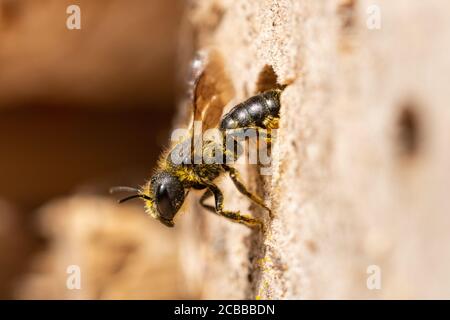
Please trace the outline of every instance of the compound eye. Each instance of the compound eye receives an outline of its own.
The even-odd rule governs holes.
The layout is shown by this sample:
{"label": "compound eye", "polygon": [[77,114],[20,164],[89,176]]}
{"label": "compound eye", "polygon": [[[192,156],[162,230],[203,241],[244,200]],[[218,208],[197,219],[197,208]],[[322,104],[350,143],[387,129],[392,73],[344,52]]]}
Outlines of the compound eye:
{"label": "compound eye", "polygon": [[172,202],[168,191],[165,185],[163,184],[158,187],[156,194],[156,199],[157,209],[161,217],[166,220],[172,220],[176,213],[176,209],[172,204]]}

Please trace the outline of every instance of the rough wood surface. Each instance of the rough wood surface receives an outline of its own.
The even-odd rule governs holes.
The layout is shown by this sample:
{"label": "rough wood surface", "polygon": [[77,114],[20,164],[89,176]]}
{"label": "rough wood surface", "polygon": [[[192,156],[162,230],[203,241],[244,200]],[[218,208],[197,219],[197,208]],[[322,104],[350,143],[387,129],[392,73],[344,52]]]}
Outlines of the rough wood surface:
{"label": "rough wood surface", "polygon": [[[450,33],[450,5],[444,1],[377,1],[381,14],[381,29],[371,30],[366,26],[370,1],[265,0],[212,1],[196,1],[190,13],[199,47],[215,46],[224,54],[236,91],[235,103],[253,95],[259,74],[266,64],[272,66],[281,83],[290,84],[282,95],[281,125],[274,153],[279,158],[270,177],[259,177],[254,167],[243,171],[253,190],[264,193],[274,212],[274,220],[257,211],[225,181],[227,206],[263,215],[270,228],[264,236],[202,211],[193,201],[183,222],[184,236],[183,266],[192,289],[200,289],[204,298],[423,298],[450,297],[450,198],[448,194],[450,151],[449,107],[450,60],[448,56]],[[367,268],[372,265],[379,266],[381,271],[381,290],[369,290],[366,283],[368,277]]]}

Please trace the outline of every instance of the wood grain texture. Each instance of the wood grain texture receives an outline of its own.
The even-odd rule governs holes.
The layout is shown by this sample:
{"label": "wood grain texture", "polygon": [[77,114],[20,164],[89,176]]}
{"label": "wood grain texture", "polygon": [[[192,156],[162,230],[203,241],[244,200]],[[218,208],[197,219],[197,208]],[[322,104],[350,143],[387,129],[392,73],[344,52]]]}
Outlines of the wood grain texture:
{"label": "wood grain texture", "polygon": [[[376,1],[381,11],[381,30],[370,30],[367,25],[369,1],[264,0],[212,1],[196,1],[189,15],[194,25],[198,47],[216,46],[225,56],[236,91],[235,104],[254,94],[259,74],[267,64],[272,66],[281,83],[289,84],[282,96],[281,125],[274,151],[278,160],[270,177],[259,177],[255,168],[244,168],[245,176],[251,188],[265,194],[274,211],[274,220],[262,216],[271,227],[266,235],[253,234],[245,228],[204,212],[193,201],[183,222],[185,246],[184,269],[192,287],[201,290],[204,298],[259,298],[266,299],[313,298],[450,298],[450,199],[448,195],[450,152],[450,111],[448,107],[450,75],[449,43],[450,35],[450,5],[443,1]],[[225,185],[227,206],[264,215],[237,193],[227,180]],[[381,267],[382,285],[381,290],[369,290],[366,285],[370,264]]]}

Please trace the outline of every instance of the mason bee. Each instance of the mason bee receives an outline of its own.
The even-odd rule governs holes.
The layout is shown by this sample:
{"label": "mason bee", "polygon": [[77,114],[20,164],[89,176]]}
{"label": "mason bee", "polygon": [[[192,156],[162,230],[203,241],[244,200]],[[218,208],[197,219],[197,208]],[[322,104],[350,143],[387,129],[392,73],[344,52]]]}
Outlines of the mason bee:
{"label": "mason bee", "polygon": [[[277,88],[266,91],[252,97],[236,106],[228,113],[221,118],[223,109],[233,98],[234,90],[231,81],[225,71],[223,59],[217,51],[209,51],[208,55],[204,55],[194,63],[194,76],[190,98],[193,112],[191,125],[187,137],[177,142],[166,152],[162,156],[153,175],[147,183],[141,188],[120,187],[112,188],[111,192],[118,191],[134,192],[134,194],[119,201],[121,203],[134,198],[140,198],[144,200],[146,212],[168,227],[174,227],[174,218],[181,207],[189,191],[193,189],[205,191],[200,199],[200,203],[203,207],[212,212],[236,222],[252,227],[262,227],[262,222],[255,218],[236,211],[224,210],[224,197],[222,192],[214,181],[227,172],[238,191],[266,210],[270,211],[261,198],[249,191],[242,181],[238,171],[225,160],[230,157],[235,161],[239,156],[240,142],[232,138],[233,149],[226,143],[228,131],[233,130],[254,128],[265,129],[277,128],[278,124],[280,105],[280,96],[282,89]],[[195,124],[200,121],[202,125],[201,132],[213,128],[218,129],[223,135],[223,141],[208,140],[203,143],[200,149],[196,148],[196,141],[200,138],[201,134],[196,133]],[[214,206],[205,203],[209,197],[214,197]],[[208,160],[215,159],[220,161],[194,161],[198,158],[204,159]]]}

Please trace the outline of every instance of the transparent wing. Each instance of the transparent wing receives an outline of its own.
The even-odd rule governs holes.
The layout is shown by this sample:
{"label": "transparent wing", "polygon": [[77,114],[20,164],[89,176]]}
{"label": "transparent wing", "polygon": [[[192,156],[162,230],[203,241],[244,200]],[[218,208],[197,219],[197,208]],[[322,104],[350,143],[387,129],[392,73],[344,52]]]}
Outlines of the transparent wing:
{"label": "transparent wing", "polygon": [[203,131],[207,129],[217,127],[220,121],[224,107],[230,102],[234,95],[234,89],[231,81],[226,71],[223,58],[217,50],[209,50],[207,53],[203,52],[200,57],[201,60],[193,63],[199,65],[199,69],[195,72],[197,76],[194,82],[192,94],[193,116],[193,121],[201,121],[202,125]]}
{"label": "transparent wing", "polygon": [[[198,139],[202,139],[202,135],[205,130],[218,127],[224,108],[234,96],[234,89],[231,80],[227,74],[223,58],[219,52],[211,49],[206,52],[201,52],[193,63],[193,74],[195,78],[192,82],[191,100],[193,113],[192,114],[191,132],[192,136],[192,146],[200,145],[194,142]],[[193,150],[195,155],[202,150]]]}

